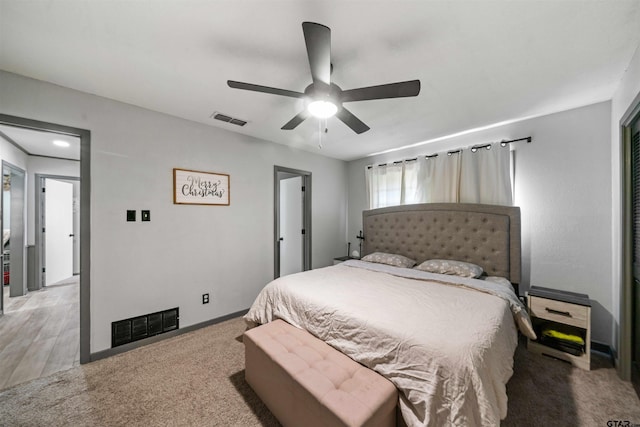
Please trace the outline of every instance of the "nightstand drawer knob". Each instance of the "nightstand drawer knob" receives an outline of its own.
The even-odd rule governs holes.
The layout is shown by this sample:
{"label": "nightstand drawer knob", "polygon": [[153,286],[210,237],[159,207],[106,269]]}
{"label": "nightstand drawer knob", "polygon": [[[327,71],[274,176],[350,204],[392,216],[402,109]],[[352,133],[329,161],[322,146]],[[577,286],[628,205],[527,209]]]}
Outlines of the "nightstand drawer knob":
{"label": "nightstand drawer knob", "polygon": [[572,317],[571,313],[566,311],[562,311],[556,310],[546,307],[545,306],[545,310],[550,313],[564,316],[568,317]]}

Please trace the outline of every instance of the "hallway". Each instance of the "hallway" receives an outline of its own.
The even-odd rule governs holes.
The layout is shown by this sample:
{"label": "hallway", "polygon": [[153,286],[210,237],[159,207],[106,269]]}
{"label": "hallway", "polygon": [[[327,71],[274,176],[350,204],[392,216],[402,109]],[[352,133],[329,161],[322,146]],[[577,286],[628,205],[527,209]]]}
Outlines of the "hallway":
{"label": "hallway", "polygon": [[74,367],[79,365],[79,276],[73,276],[41,290],[30,292],[25,296],[10,298],[8,286],[4,287],[5,312],[0,319],[0,389]]}

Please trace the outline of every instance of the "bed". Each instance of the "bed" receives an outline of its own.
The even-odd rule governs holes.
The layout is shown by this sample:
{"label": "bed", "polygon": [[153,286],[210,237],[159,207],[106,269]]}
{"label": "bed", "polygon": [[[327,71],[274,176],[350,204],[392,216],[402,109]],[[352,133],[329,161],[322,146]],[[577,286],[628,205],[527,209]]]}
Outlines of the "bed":
{"label": "bed", "polygon": [[[498,425],[507,413],[506,384],[513,372],[513,356],[518,340],[518,328],[526,335],[535,337],[527,314],[512,286],[520,282],[520,213],[517,207],[464,204],[420,204],[363,211],[363,260],[351,260],[337,265],[282,277],[268,284],[261,292],[244,318],[250,326],[280,319],[307,331],[358,362],[388,378],[399,391],[399,407],[405,423],[410,426],[439,425]],[[483,267],[481,278],[463,277],[453,274],[448,261],[436,262],[437,272],[433,271],[430,260],[453,260]],[[403,264],[401,256],[413,260],[416,264],[429,267],[424,271]]]}

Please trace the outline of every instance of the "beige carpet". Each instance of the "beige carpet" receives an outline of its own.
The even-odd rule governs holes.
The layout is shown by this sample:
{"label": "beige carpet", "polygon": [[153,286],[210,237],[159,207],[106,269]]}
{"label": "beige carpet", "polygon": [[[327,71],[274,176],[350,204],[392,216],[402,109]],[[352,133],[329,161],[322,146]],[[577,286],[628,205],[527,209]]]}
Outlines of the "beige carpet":
{"label": "beige carpet", "polygon": [[[244,381],[244,352],[240,338],[244,330],[244,323],[238,318],[122,354],[0,391],[0,426],[278,426],[277,422]],[[516,352],[515,373],[508,385],[509,414],[503,425],[512,426],[606,426],[609,419],[621,419],[640,424],[640,403],[630,384],[619,380],[614,369],[601,358],[596,360],[592,372],[582,371],[562,362],[531,354],[521,347]]]}

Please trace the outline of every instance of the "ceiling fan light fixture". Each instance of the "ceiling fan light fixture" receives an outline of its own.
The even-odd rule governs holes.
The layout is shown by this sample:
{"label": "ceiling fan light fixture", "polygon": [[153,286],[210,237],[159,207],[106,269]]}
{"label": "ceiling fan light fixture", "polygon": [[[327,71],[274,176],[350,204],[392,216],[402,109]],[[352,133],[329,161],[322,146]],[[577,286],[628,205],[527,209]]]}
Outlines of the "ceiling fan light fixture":
{"label": "ceiling fan light fixture", "polygon": [[310,103],[307,107],[309,113],[315,117],[323,119],[331,117],[335,115],[338,109],[336,105],[329,101],[317,100]]}

